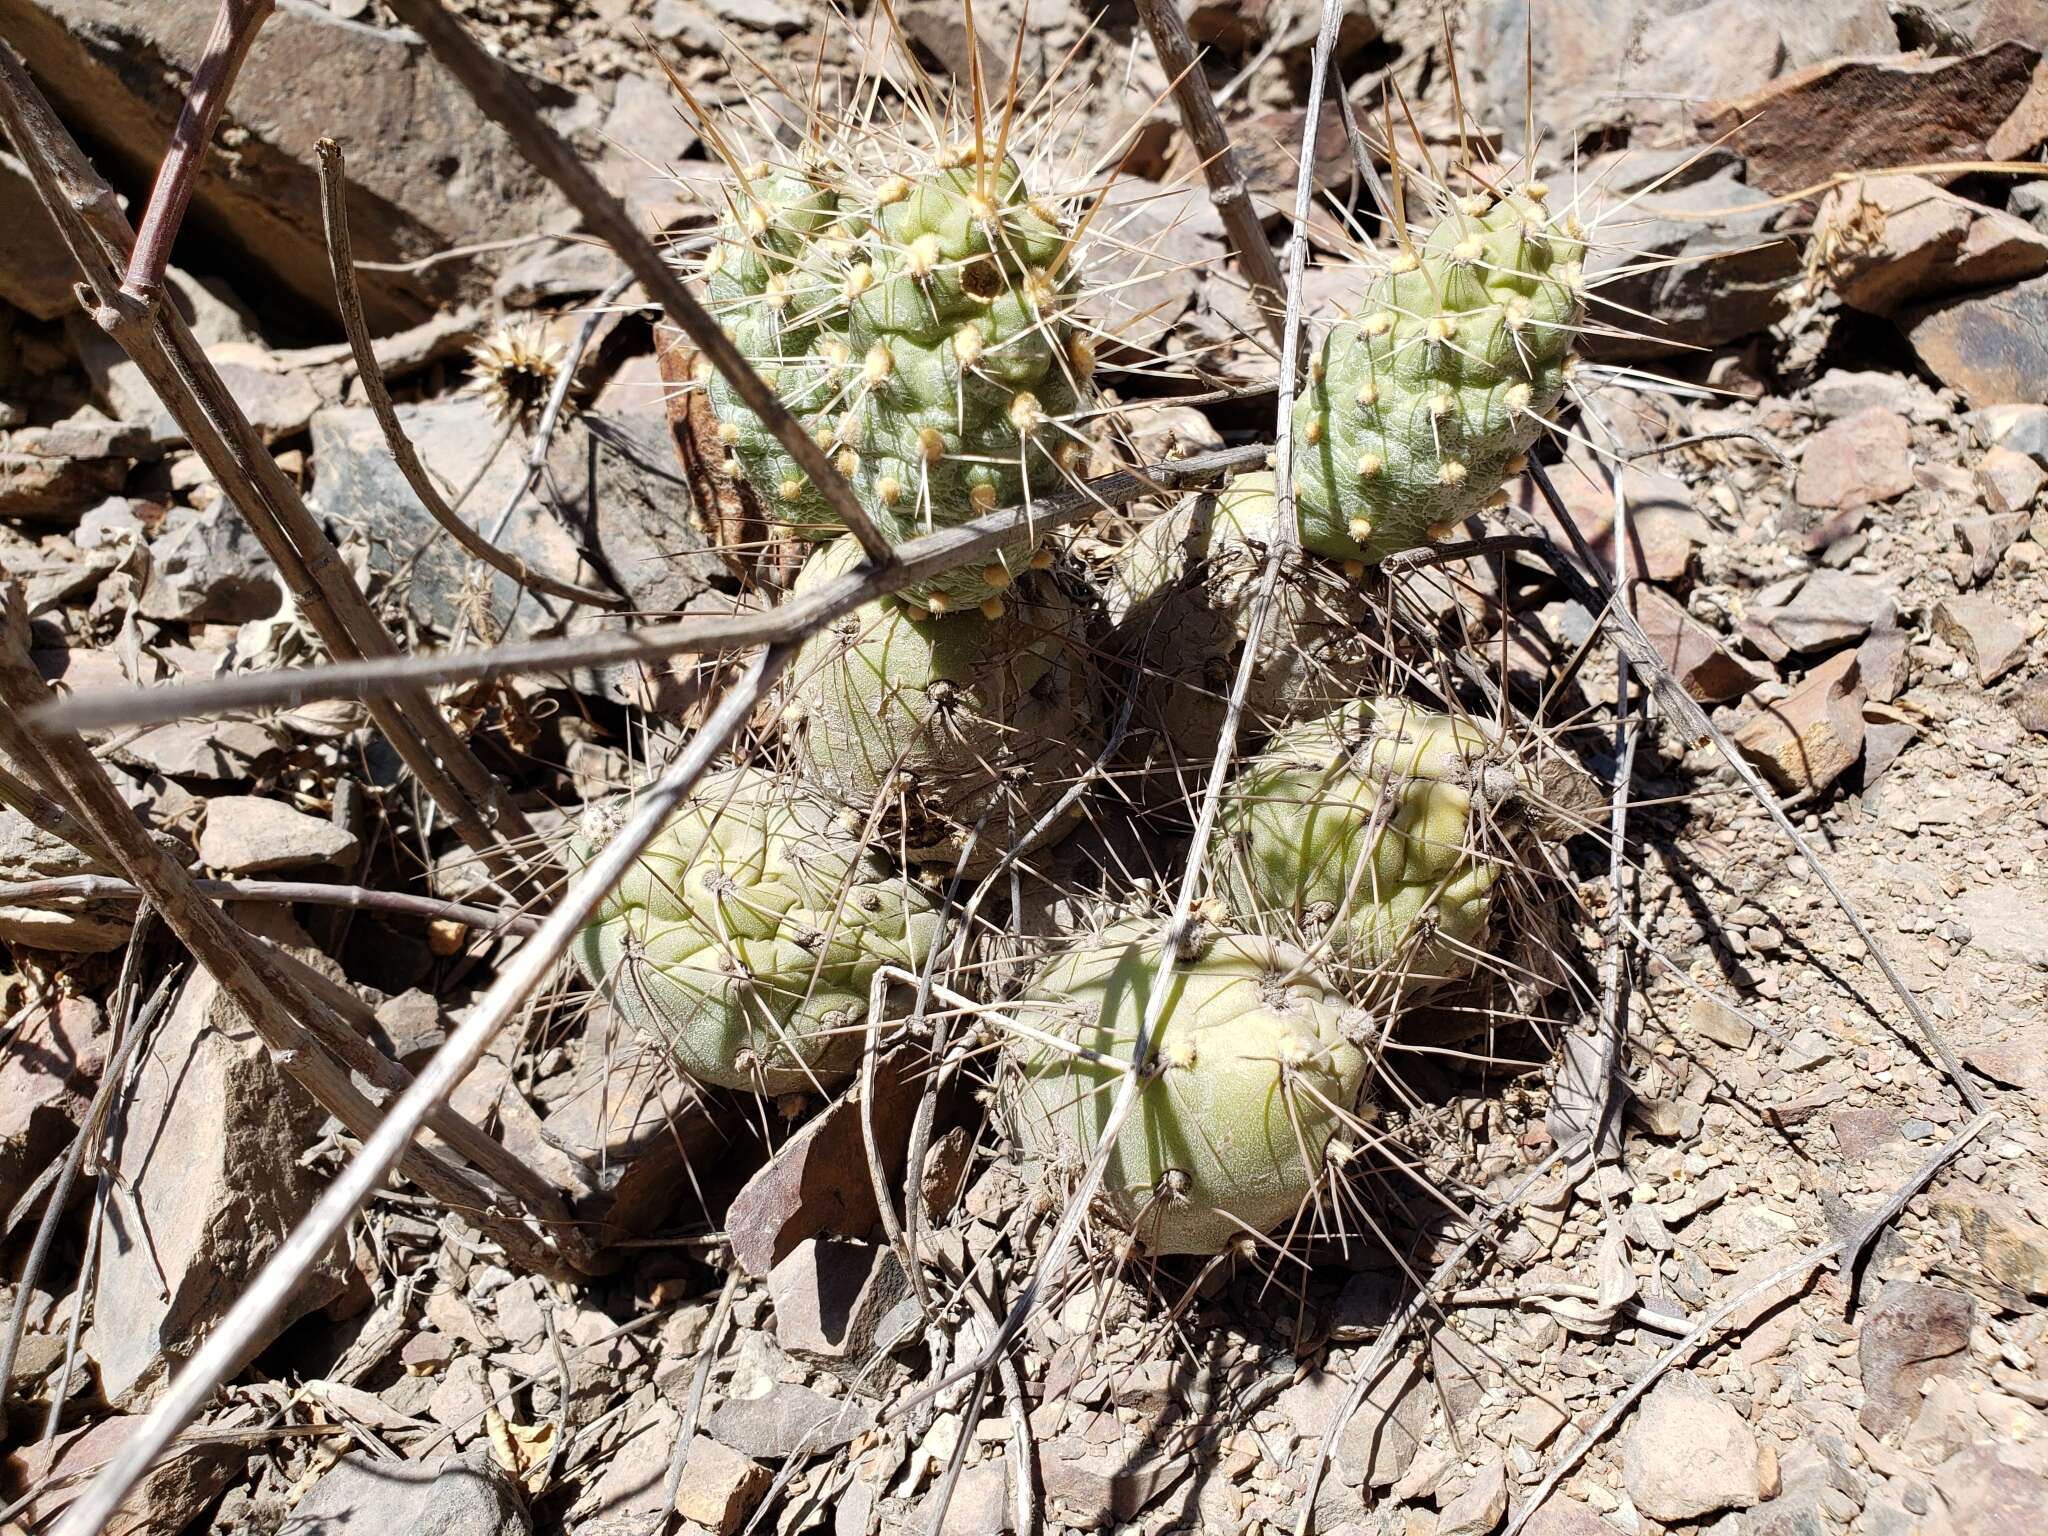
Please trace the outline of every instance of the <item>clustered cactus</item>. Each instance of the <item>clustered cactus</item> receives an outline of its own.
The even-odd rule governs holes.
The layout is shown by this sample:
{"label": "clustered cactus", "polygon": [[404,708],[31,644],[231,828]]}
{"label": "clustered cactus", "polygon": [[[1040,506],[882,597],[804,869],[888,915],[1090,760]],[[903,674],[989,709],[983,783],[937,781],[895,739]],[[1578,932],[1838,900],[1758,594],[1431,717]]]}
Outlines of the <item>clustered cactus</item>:
{"label": "clustered cactus", "polygon": [[[1152,1254],[1208,1254],[1304,1218],[1367,1093],[1370,1061],[1400,1005],[1485,954],[1505,855],[1496,821],[1539,786],[1490,731],[1383,693],[1398,669],[1361,579],[1368,565],[1437,538],[1492,499],[1558,399],[1581,306],[1582,236],[1532,185],[1460,200],[1365,283],[1358,308],[1326,333],[1294,404],[1293,528],[1272,472],[1182,502],[1130,540],[1103,578],[1101,599],[1028,528],[996,554],[867,604],[807,640],[781,687],[776,748],[785,774],[738,768],[705,784],[583,934],[581,963],[608,999],[704,1082],[767,1093],[820,1085],[856,1062],[877,970],[924,964],[940,931],[937,886],[1007,868],[1045,885],[1036,857],[1083,813],[1073,787],[1097,771],[1096,803],[1131,804],[1162,770],[1191,790],[1214,757],[1267,552],[1286,557],[1253,670],[1240,736],[1253,751],[1228,791],[1207,855],[1217,894],[1162,973],[1166,929],[1141,900],[1039,941],[1057,948],[1000,1013],[1007,1025],[1004,1115],[1020,1147],[1055,1176],[1082,1167],[1101,1140],[1157,985],[1166,986],[1134,1113],[1110,1142],[1101,1211]],[[740,348],[835,461],[883,536],[895,543],[1030,499],[1066,481],[1080,440],[1067,420],[1091,404],[1093,353],[1080,323],[1076,223],[1061,203],[1032,197],[1016,159],[975,139],[894,171],[854,149],[739,172],[705,275],[711,299]],[[785,530],[817,543],[795,584],[800,595],[856,569],[864,557],[777,441],[719,378],[706,382],[731,463]],[[1128,705],[1122,758],[1104,763],[1111,722]]]}

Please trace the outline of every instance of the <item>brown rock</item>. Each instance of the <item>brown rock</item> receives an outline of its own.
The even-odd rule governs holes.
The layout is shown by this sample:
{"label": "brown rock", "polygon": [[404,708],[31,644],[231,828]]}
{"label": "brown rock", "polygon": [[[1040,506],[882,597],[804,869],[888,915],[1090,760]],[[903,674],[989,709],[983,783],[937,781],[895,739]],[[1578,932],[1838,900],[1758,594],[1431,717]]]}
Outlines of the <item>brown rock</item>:
{"label": "brown rock", "polygon": [[2038,677],[2026,682],[2013,704],[2014,714],[2024,729],[2035,734],[2048,734],[2048,677]]}
{"label": "brown rock", "polygon": [[1975,478],[1993,514],[2023,514],[2029,509],[2048,480],[2048,471],[2026,454],[2004,447],[1992,447],[1976,465]]}
{"label": "brown rock", "polygon": [[1693,1519],[1725,1508],[1749,1508],[1776,1491],[1775,1469],[1739,1412],[1689,1375],[1676,1374],[1664,1377],[1642,1403],[1622,1445],[1623,1472],[1628,1491],[1638,1510],[1668,1524]]}
{"label": "brown rock", "polygon": [[45,212],[23,164],[11,154],[0,149],[0,206],[10,210],[7,218],[0,222],[0,299],[40,320],[54,320],[75,311],[79,307],[71,289],[77,275],[68,247]]}
{"label": "brown rock", "polygon": [[1891,590],[1878,580],[1824,567],[1811,572],[1788,599],[1776,605],[1759,604],[1754,616],[1784,644],[1788,652],[1821,652],[1897,626],[1898,608]]}
{"label": "brown rock", "polygon": [[888,1346],[894,1331],[891,1315],[909,1296],[909,1282],[893,1252],[885,1245],[841,1239],[813,1238],[802,1243],[769,1273],[768,1284],[774,1306],[776,1338],[789,1353],[829,1363],[865,1363],[878,1346]]}
{"label": "brown rock", "polygon": [[[1689,576],[1696,550],[1707,542],[1710,526],[1692,505],[1688,488],[1678,478],[1632,464],[1623,467],[1621,488],[1629,506],[1629,558],[1631,575],[1665,585],[1679,584]],[[1611,570],[1615,565],[1614,492],[1604,475],[1589,473],[1573,462],[1553,471],[1551,478],[1575,527]],[[1523,477],[1508,487],[1514,503],[1565,548],[1571,548],[1569,536],[1532,480]]]}
{"label": "brown rock", "polygon": [[[185,232],[218,248],[221,262],[261,272],[320,313],[331,313],[332,291],[323,239],[314,145],[322,135],[340,132],[351,151],[351,234],[362,261],[408,261],[472,242],[567,227],[572,217],[562,199],[418,42],[397,30],[344,22],[316,6],[280,7],[260,33],[237,80],[224,131],[233,136],[234,153],[207,157]],[[145,188],[169,139],[217,9],[211,0],[0,0],[0,30],[18,50],[62,117],[75,126],[116,181]],[[417,273],[362,270],[360,281],[372,325],[383,330],[422,317],[434,303],[475,280],[476,264],[444,261]],[[559,108],[567,93],[542,87]]]}
{"label": "brown rock", "polygon": [[1499,1524],[1507,1509],[1507,1489],[1504,1465],[1498,1458],[1486,1460],[1473,1482],[1441,1508],[1436,1536],[1488,1536]]}
{"label": "brown rock", "polygon": [[2048,1229],[2033,1219],[2028,1210],[2015,1199],[1965,1183],[1932,1191],[1928,1198],[1930,1212],[1939,1220],[1956,1220],[1962,1236],[1988,1274],[1999,1283],[2032,1298],[2048,1295]]}
{"label": "brown rock", "polygon": [[[201,1515],[243,1463],[233,1444],[187,1440],[155,1463],[101,1531],[103,1536],[153,1536],[184,1530]],[[48,1450],[32,1443],[9,1453],[0,1465],[0,1486],[10,1501],[38,1489],[38,1498],[23,1516],[42,1530],[53,1527],[60,1512],[92,1482],[92,1475],[117,1453],[143,1422],[140,1416],[114,1416],[60,1434]]]}
{"label": "brown rock", "polygon": [[1994,598],[1978,593],[1945,598],[1936,607],[1932,621],[1935,632],[1967,657],[1974,667],[1980,684],[1989,685],[2024,658],[2027,635],[2018,621]]}
{"label": "brown rock", "polygon": [[1523,1528],[1524,1536],[1613,1536],[1617,1528],[1606,1521],[1585,1504],[1560,1494],[1553,1494],[1528,1520]]}
{"label": "brown rock", "polygon": [[1110,1459],[1088,1454],[1062,1456],[1060,1451],[1077,1449],[1070,1440],[1047,1446],[1040,1463],[1046,1500],[1066,1523],[1091,1531],[1132,1520],[1189,1471],[1193,1460],[1185,1455],[1134,1460],[1120,1456]]}
{"label": "brown rock", "polygon": [[[192,973],[165,1021],[148,1042],[114,1156],[121,1190],[120,1220],[108,1222],[89,1352],[98,1363],[103,1394],[116,1407],[142,1406],[154,1397],[168,1374],[206,1338],[228,1307],[317,1197],[322,1181],[298,1161],[325,1116],[283,1073],[251,1026],[205,971]],[[292,1320],[324,1305],[340,1290],[339,1269],[325,1258],[308,1273],[269,1327],[247,1340],[242,1359],[251,1358]]]}
{"label": "brown rock", "polygon": [[1638,582],[1632,590],[1634,614],[1655,651],[1692,697],[1703,703],[1719,703],[1745,695],[1763,679],[1723,647],[1717,635],[1689,614],[1681,604],[1660,589]]}
{"label": "brown rock", "polygon": [[676,1497],[676,1512],[712,1532],[716,1536],[733,1536],[766,1492],[773,1478],[766,1468],[701,1433],[692,1442]]}
{"label": "brown rock", "polygon": [[[736,1260],[751,1276],[765,1276],[804,1240],[829,1232],[851,1237],[865,1236],[880,1217],[864,1146],[861,1102],[857,1085],[802,1127],[746,1184],[732,1202],[726,1221]],[[874,1128],[887,1173],[901,1172],[911,1118],[923,1088],[913,1051],[900,1051],[883,1056],[877,1065]]]}
{"label": "brown rock", "polygon": [[2012,403],[2034,403],[2048,398],[2048,274],[2004,287],[1974,292],[1902,312],[1897,319],[1919,357],[1931,372],[1961,393],[1971,406],[1979,409]]}
{"label": "brown rock", "polygon": [[[2029,90],[1987,142],[1987,158],[1998,160],[2032,159],[2048,141],[2048,58],[2036,64]],[[2032,41],[2038,46],[2042,37],[2048,37],[2048,18],[2044,18],[2043,29]]]}
{"label": "brown rock", "polygon": [[0,516],[29,520],[68,519],[121,488],[129,468],[126,462],[110,458],[74,458],[39,452],[42,429],[30,427],[11,433],[0,432]]}
{"label": "brown rock", "polygon": [[197,843],[200,863],[232,877],[321,864],[350,865],[359,850],[356,834],[328,819],[309,815],[263,795],[220,796],[207,801],[207,818]]}
{"label": "brown rock", "polygon": [[2040,1529],[2042,1511],[2048,1507],[2048,1477],[2006,1458],[2017,1454],[2014,1450],[1981,1444],[1968,1446],[1944,1462],[1933,1475],[1935,1490],[1946,1507],[1950,1530],[1970,1536],[2031,1536]]}
{"label": "brown rock", "polygon": [[1873,630],[1858,647],[1858,659],[1867,701],[1888,704],[1896,701],[1911,683],[1910,650],[1907,633],[1895,626]]}
{"label": "brown rock", "polygon": [[1905,418],[1878,406],[1830,424],[1806,443],[1794,494],[1802,507],[1842,510],[1892,500],[1913,487],[1910,427]]}
{"label": "brown rock", "polygon": [[[2025,511],[1991,515],[1975,515],[1959,519],[1955,528],[1963,558],[1950,562],[1958,574],[1958,586],[1981,585],[1992,577],[2005,554],[2028,530],[2030,519]],[[2032,460],[2019,456],[2031,466]]]}
{"label": "brown rock", "polygon": [[1822,63],[1782,78],[1743,100],[1711,103],[1697,117],[1702,137],[1727,143],[1745,158],[1749,183],[1777,193],[1812,187],[1838,172],[1931,161],[1985,158],[1988,140],[2026,95],[2038,49],[2010,41],[1983,52],[1959,58],[1924,58],[1913,54]]}
{"label": "brown rock", "polygon": [[1734,745],[1784,794],[1795,795],[1818,794],[1854,766],[1861,754],[1865,730],[1862,711],[1865,696],[1856,652],[1844,652],[1817,667],[1785,700],[1752,713],[1734,732]]}
{"label": "brown rock", "polygon": [[1858,1421],[1875,1436],[1905,1429],[1917,1411],[1921,1384],[1934,1376],[1962,1368],[1975,1308],[1970,1297],[1947,1287],[1896,1280],[1886,1285],[1864,1319],[1857,1346],[1865,1397]]}
{"label": "brown rock", "polygon": [[2048,239],[2019,217],[1964,199],[1917,175],[1869,176],[1836,188],[1822,199],[1813,233],[1828,277],[1845,302],[1858,309],[1886,315],[1907,301],[2010,281],[2048,270]]}

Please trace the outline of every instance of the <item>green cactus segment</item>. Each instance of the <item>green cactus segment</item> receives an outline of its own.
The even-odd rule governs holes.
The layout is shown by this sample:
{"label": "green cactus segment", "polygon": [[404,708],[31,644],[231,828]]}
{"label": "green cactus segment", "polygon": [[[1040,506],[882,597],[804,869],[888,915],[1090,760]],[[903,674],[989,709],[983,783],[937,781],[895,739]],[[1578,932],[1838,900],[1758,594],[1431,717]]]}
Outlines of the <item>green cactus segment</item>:
{"label": "green cactus segment", "polygon": [[1550,219],[1540,199],[1523,192],[1495,201],[1468,198],[1443,219],[1417,249],[1399,256],[1369,285],[1356,312],[1326,335],[1294,410],[1295,479],[1302,545],[1328,558],[1372,562],[1425,543],[1483,507],[1504,482],[1510,461],[1532,443],[1562,390],[1569,350],[1583,311],[1582,242],[1576,225]]}
{"label": "green cactus segment", "polygon": [[[1033,574],[1011,592],[1012,600],[994,620],[973,609],[939,620],[917,605],[892,596],[864,606],[808,639],[791,666],[783,715],[795,758],[805,780],[863,816],[880,813],[875,843],[890,854],[951,871],[968,849],[967,874],[985,873],[1072,786],[1099,750],[1077,608],[1047,574]],[[813,553],[794,585],[798,598],[856,567],[863,556],[852,540],[840,540]],[[1040,836],[1040,844],[1068,830],[1080,814],[1078,803]]]}
{"label": "green cactus segment", "polygon": [[[1060,424],[1089,395],[1093,351],[1068,316],[1073,285],[1068,236],[1059,219],[1031,199],[1014,161],[984,171],[971,150],[918,180],[890,176],[872,193],[837,192],[818,173],[761,167],[734,195],[734,210],[707,265],[712,303],[739,347],[853,483],[858,501],[888,539],[898,543],[1061,488],[1079,445]],[[829,538],[842,530],[793,460],[722,379],[706,376],[712,407],[740,470],[775,518],[807,536]],[[1026,533],[990,556],[909,590],[935,613],[995,604],[1028,563],[1038,538]]]}
{"label": "green cactus segment", "polygon": [[[1108,577],[1106,596],[1117,648],[1140,672],[1128,755],[1148,759],[1144,781],[1187,799],[1209,771],[1244,648],[1262,565],[1276,533],[1278,509],[1275,476],[1265,472],[1242,476],[1216,497],[1189,497],[1150,523],[1121,551]],[[1371,605],[1357,586],[1326,564],[1292,551],[1284,564],[1246,696],[1240,740],[1259,741],[1304,718],[1323,714],[1369,689],[1380,667]]]}
{"label": "green cactus segment", "polygon": [[1416,990],[1469,970],[1474,949],[1484,941],[1499,864],[1484,852],[1473,810],[1478,802],[1510,800],[1525,787],[1514,772],[1498,764],[1496,743],[1479,727],[1396,699],[1361,702],[1281,735],[1243,771],[1222,806],[1209,858],[1229,906],[1248,926],[1316,948],[1338,970],[1392,972],[1401,985]]}
{"label": "green cactus segment", "polygon": [[[1087,387],[1093,359],[1065,315],[1067,238],[1058,221],[1031,201],[1014,161],[986,170],[970,159],[917,181],[884,187],[866,274],[857,274],[848,335],[861,376],[853,422],[839,436],[858,455],[853,480],[861,502],[892,542],[899,542],[1064,488],[1074,445],[1056,421],[1075,412]],[[909,590],[937,611],[953,611],[994,598],[1023,570],[1037,539],[1027,533],[988,559]]]}
{"label": "green cactus segment", "polygon": [[[1365,1076],[1364,1018],[1317,976],[1302,953],[1264,938],[1236,935],[1211,939],[1200,956],[1175,963],[1154,1043],[1158,1071],[1144,1081],[1137,1106],[1113,1144],[1100,1189],[1118,1220],[1155,1254],[1215,1254],[1236,1239],[1312,1220],[1310,1201],[1333,1137],[1358,1101]],[[1157,980],[1162,928],[1150,919],[1123,922],[1053,959],[1009,1011],[1024,1028],[1100,1054],[1094,1061],[1018,1031],[1011,1052],[1018,1069],[1008,1104],[1013,1127],[1031,1155],[1069,1172],[1082,1168],[1102,1137]]]}
{"label": "green cactus segment", "polygon": [[[578,937],[574,952],[584,972],[615,1009],[693,1078],[718,1086],[769,1093],[798,1092],[845,1073],[859,1061],[873,977],[882,964],[920,969],[938,930],[933,894],[896,874],[846,824],[838,807],[772,774],[742,767],[708,778],[639,858]],[[589,841],[576,850],[587,861]]]}
{"label": "green cactus segment", "polygon": [[[815,173],[760,164],[733,191],[730,215],[720,228],[704,266],[712,306],[740,351],[814,437],[842,389],[847,356],[845,267],[858,225],[841,210],[839,196]],[[804,537],[832,537],[843,530],[791,456],[723,376],[705,366],[704,379],[712,408],[739,469],[779,520]]]}

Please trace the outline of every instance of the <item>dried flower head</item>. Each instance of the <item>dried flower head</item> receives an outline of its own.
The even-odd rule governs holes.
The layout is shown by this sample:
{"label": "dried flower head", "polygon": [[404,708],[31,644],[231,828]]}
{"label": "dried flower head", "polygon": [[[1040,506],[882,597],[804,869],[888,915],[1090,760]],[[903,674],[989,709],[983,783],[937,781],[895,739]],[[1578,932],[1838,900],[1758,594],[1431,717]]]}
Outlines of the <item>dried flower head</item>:
{"label": "dried flower head", "polygon": [[549,338],[543,321],[533,317],[523,317],[501,324],[469,351],[474,373],[470,388],[484,399],[499,422],[516,420],[524,427],[531,427],[542,411],[567,359],[567,347]]}

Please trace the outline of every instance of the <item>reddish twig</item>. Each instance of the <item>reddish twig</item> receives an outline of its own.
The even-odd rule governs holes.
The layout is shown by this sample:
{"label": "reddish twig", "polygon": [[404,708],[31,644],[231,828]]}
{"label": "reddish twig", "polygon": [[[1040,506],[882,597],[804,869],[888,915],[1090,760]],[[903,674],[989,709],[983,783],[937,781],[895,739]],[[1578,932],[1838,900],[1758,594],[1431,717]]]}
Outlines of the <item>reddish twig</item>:
{"label": "reddish twig", "polygon": [[262,26],[274,10],[274,0],[219,0],[219,9],[152,190],[120,290],[142,306],[155,307],[173,245],[201,173],[208,143],[219,121],[235,79]]}

